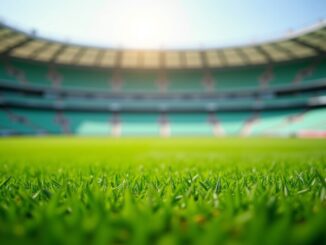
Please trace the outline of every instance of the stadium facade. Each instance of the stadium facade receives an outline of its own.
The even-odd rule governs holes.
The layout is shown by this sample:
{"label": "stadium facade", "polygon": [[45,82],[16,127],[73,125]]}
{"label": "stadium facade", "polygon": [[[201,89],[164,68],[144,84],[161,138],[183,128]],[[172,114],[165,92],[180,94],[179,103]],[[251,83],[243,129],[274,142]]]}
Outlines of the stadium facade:
{"label": "stadium facade", "polygon": [[211,49],[175,50],[136,50],[90,47],[44,39],[15,29],[2,23],[0,27],[0,135],[47,134],[58,134],[132,136],[140,135],[153,136],[172,136],[191,135],[224,136],[234,135],[251,136],[271,135],[275,136],[326,137],[326,23],[322,22],[317,25],[288,35],[284,38],[250,45]]}

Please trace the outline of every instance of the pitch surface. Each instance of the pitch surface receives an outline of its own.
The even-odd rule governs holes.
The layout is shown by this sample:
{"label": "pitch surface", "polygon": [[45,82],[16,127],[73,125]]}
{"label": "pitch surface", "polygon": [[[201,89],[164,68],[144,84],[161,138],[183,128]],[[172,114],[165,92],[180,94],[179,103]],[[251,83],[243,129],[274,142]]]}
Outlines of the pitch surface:
{"label": "pitch surface", "polygon": [[74,244],[92,243],[101,244],[121,244],[125,243],[140,244],[208,244],[227,243],[274,244],[325,244],[326,210],[326,185],[325,181],[326,153],[326,140],[274,139],[216,139],[194,138],[172,139],[119,139],[67,138],[12,138],[0,140],[0,244],[11,242],[21,243]]}

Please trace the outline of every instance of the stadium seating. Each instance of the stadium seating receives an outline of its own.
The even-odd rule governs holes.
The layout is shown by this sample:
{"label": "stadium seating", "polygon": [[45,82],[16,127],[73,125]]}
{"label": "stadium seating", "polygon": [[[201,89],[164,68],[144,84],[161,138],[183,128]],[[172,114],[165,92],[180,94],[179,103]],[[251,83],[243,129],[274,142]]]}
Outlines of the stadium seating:
{"label": "stadium seating", "polygon": [[18,82],[16,78],[14,77],[16,76],[14,76],[8,72],[8,68],[6,64],[4,62],[0,62],[0,79],[5,81],[14,82]]}
{"label": "stadium seating", "polygon": [[33,125],[25,118],[20,115],[18,115],[9,110],[5,110],[1,109],[0,112],[0,119],[1,134],[35,134],[37,131],[35,125]]}
{"label": "stadium seating", "polygon": [[293,135],[303,130],[324,130],[326,127],[326,111],[325,107],[320,109],[312,110],[306,112],[301,115],[298,116],[298,118],[294,118],[293,120],[289,120],[285,127],[280,128],[277,132],[280,134],[285,135]]}
{"label": "stadium seating", "polygon": [[241,134],[241,131],[244,126],[246,122],[246,121],[250,119],[252,114],[251,112],[220,112],[216,114],[217,119],[221,126],[223,131],[223,134],[228,135],[237,135]]}
{"label": "stadium seating", "polygon": [[261,135],[276,134],[279,129],[287,124],[287,119],[303,112],[302,110],[297,110],[296,108],[296,110],[264,111],[260,113],[258,119],[257,118],[255,125],[254,123],[251,129],[251,134],[254,135]]}
{"label": "stadium seating", "polygon": [[324,60],[322,61],[320,61],[315,64],[313,71],[309,77],[309,79],[304,79],[303,82],[310,82],[316,80],[325,79],[326,77],[326,61]]}
{"label": "stadium seating", "polygon": [[[286,64],[277,64],[272,67],[271,74],[271,78],[267,81],[267,86],[273,87],[277,86],[290,85],[294,83],[311,82],[325,78],[326,74],[326,61],[322,60],[318,62],[303,61]],[[111,91],[113,87],[113,73],[109,70],[82,69],[73,67],[58,67],[54,70],[60,75],[61,85],[64,88],[75,88],[89,90],[100,90]],[[256,89],[262,87],[261,78],[265,71],[265,67],[255,67],[251,68],[220,70],[213,70],[211,74],[213,85],[211,89],[217,91],[237,90],[249,88]],[[7,64],[3,62],[0,63],[0,80],[4,81],[19,82],[24,81],[31,85],[53,86],[53,81],[49,74],[50,68],[46,65],[34,63],[29,63],[25,61],[12,61]],[[205,77],[202,71],[171,70],[167,72],[167,90],[171,92],[197,92],[206,91],[204,81]],[[159,87],[157,81],[159,76],[157,71],[125,71],[121,73],[122,87],[122,92],[159,92]]]}
{"label": "stadium seating", "polygon": [[44,111],[27,109],[29,110],[19,109],[12,109],[12,112],[18,115],[22,116],[28,120],[30,124],[35,125],[36,128],[45,133],[53,134],[57,134],[62,133],[60,126],[56,120],[55,113],[56,112],[46,110]]}
{"label": "stadium seating", "polygon": [[123,73],[122,82],[122,91],[128,92],[128,91],[149,92],[158,91],[158,86],[156,82],[158,78],[158,77],[156,72],[147,72],[149,71],[142,72],[136,71],[132,72],[128,71],[130,72],[125,72]]}
{"label": "stadium seating", "polygon": [[204,87],[203,82],[204,76],[203,72],[199,71],[170,71],[168,74],[168,90],[171,91],[192,91],[199,92],[204,90]]}
{"label": "stadium seating", "polygon": [[[124,70],[120,72],[121,88],[118,93],[105,96],[91,92],[114,91],[114,75],[112,70],[69,67],[56,67],[35,63],[14,60],[0,63],[0,83],[15,85],[18,89],[4,89],[0,91],[0,120],[0,134],[55,134],[98,135],[106,136],[113,135],[131,136],[140,135],[153,136],[162,135],[162,128],[164,123],[171,136],[194,135],[280,135],[285,136],[296,135],[303,130],[325,130],[326,109],[306,109],[315,104],[315,98],[319,96],[321,102],[326,94],[326,89],[287,93],[263,93],[261,79],[266,70],[264,66],[225,69],[210,71],[213,86],[205,85],[205,73],[201,70],[168,70],[165,75],[166,87],[163,94],[159,82],[159,71],[153,70],[140,71]],[[271,75],[265,82],[264,87],[281,87],[288,88],[296,84],[313,84],[326,78],[326,60],[314,61],[309,60],[273,65],[268,71]],[[257,95],[234,95],[233,91],[241,92],[250,89],[258,89]],[[48,75],[52,68],[60,75],[59,84],[54,84],[54,80]],[[54,86],[61,87],[63,92],[59,95],[51,93]],[[221,93],[214,97],[206,96],[207,91]],[[36,88],[46,92],[30,92],[25,88]],[[142,96],[130,96],[130,92],[143,92]],[[197,92],[190,96],[186,93],[181,96],[175,92]],[[162,124],[161,112],[166,113]],[[87,92],[86,96],[78,91],[81,89]],[[209,116],[209,112],[214,114],[214,121]],[[114,114],[103,111],[118,111]],[[215,132],[218,124],[219,133]],[[7,104],[15,106],[3,106]]]}
{"label": "stadium seating", "polygon": [[153,113],[146,113],[148,114],[140,113],[123,113],[120,115],[121,127],[121,134],[125,136],[142,135],[148,136],[149,135],[154,135],[158,136],[160,133],[159,114]]}
{"label": "stadium seating", "polygon": [[[12,109],[8,110],[0,109],[0,133],[23,134],[55,134],[70,133],[78,135],[95,135],[108,136],[113,134],[114,119],[112,114],[99,112],[64,112],[63,117],[67,120],[68,132],[65,132],[55,111],[24,109]],[[246,123],[255,116],[250,131],[250,135],[281,135],[286,136],[296,134],[303,130],[326,130],[326,109],[324,108],[310,110],[306,112],[300,109],[268,111],[264,111],[257,114],[250,112],[222,112],[216,113],[216,119],[222,130],[222,134],[232,136],[241,134]],[[208,113],[168,113],[166,116],[166,121],[169,126],[171,136],[194,135],[202,135],[213,136],[213,124],[209,120]],[[121,113],[118,118],[118,122],[121,127],[121,131],[118,135],[127,136],[143,135],[146,136],[157,136],[161,134],[162,123],[158,113]]]}
{"label": "stadium seating", "polygon": [[291,84],[294,80],[297,73],[306,66],[306,64],[298,63],[300,64],[282,65],[277,65],[273,67],[273,78],[270,82],[270,86],[286,85]]}
{"label": "stadium seating", "polygon": [[235,71],[231,69],[232,70],[216,71],[212,72],[213,79],[215,86],[215,90],[219,91],[220,90],[232,90],[236,89],[255,88],[259,88],[260,86],[259,79],[263,72],[263,68],[248,68],[244,69],[240,69]]}
{"label": "stadium seating", "polygon": [[39,96],[39,95],[10,91],[0,91],[0,101],[22,105],[34,106],[35,107],[40,106],[53,107],[57,106],[72,107],[98,108],[105,109],[109,108],[136,109],[159,110],[164,109],[195,110],[211,110],[215,108],[224,108],[228,109],[233,108],[239,108],[243,107],[248,108],[256,108],[260,106],[271,107],[302,106],[308,105],[314,98],[326,95],[326,91],[322,90],[316,92],[307,92],[280,96],[255,98],[251,97],[213,98],[203,98],[199,99],[195,98],[189,99],[173,98],[147,99],[139,99],[121,98],[123,99],[95,97],[87,98],[76,96],[70,96],[61,98],[54,96]]}
{"label": "stadium seating", "polygon": [[64,114],[68,122],[70,132],[77,135],[98,135],[105,136],[110,134],[111,132],[111,117],[110,115],[106,113],[92,112],[66,112]]}
{"label": "stadium seating", "polygon": [[16,69],[17,69],[23,72],[27,83],[44,86],[50,86],[52,85],[52,81],[50,80],[48,75],[49,69],[46,65],[43,65],[31,63],[16,61],[12,62],[12,66]]}
{"label": "stadium seating", "polygon": [[170,131],[172,136],[183,135],[213,135],[212,130],[212,126],[209,122],[207,113],[171,113],[168,115],[168,119],[170,127]]}
{"label": "stadium seating", "polygon": [[98,71],[82,69],[70,68],[61,68],[57,70],[61,76],[62,82],[62,86],[65,87],[69,88],[88,89],[93,89],[110,90],[112,86],[111,83],[112,75],[110,72],[106,71]]}

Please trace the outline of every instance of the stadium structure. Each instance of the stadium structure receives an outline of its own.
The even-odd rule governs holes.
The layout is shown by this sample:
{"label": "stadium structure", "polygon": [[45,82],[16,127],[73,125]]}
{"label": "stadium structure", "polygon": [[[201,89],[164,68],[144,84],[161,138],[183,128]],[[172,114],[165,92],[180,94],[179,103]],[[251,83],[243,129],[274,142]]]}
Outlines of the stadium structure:
{"label": "stadium structure", "polygon": [[217,136],[239,135],[244,136],[259,136],[263,135],[309,137],[326,137],[326,22],[322,22],[306,29],[290,33],[283,38],[248,45],[220,48],[181,50],[142,50],[93,47],[67,43],[41,38],[34,34],[21,31],[4,24],[0,25],[0,135],[40,135],[55,134],[133,136],[137,135],[160,136],[202,135]]}

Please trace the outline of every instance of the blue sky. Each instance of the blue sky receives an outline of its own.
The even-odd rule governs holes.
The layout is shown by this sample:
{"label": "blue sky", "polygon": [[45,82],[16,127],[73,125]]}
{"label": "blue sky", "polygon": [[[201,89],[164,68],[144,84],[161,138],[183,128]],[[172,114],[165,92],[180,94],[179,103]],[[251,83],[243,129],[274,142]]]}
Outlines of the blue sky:
{"label": "blue sky", "polygon": [[291,29],[296,30],[316,22],[321,19],[326,19],[326,0],[320,0],[223,0],[77,0],[0,0],[0,17],[2,21],[27,31],[33,28],[37,30],[38,35],[70,42],[110,47],[155,48],[209,47],[248,43],[274,37],[280,37]]}

